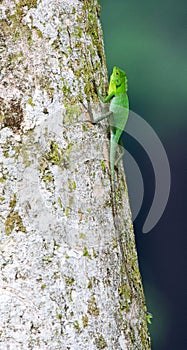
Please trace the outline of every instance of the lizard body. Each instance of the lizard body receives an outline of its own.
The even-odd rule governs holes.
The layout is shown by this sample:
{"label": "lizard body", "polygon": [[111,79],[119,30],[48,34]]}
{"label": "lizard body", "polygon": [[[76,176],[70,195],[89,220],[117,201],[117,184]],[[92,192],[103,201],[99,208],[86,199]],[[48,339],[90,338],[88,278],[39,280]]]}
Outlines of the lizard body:
{"label": "lizard body", "polygon": [[92,122],[94,125],[105,118],[110,117],[110,127],[111,131],[110,144],[110,161],[111,177],[113,190],[114,190],[115,170],[116,154],[117,148],[120,143],[120,139],[128,118],[129,110],[129,103],[127,93],[127,80],[126,73],[122,70],[117,67],[114,67],[110,80],[109,86],[108,93],[107,97],[103,98],[99,93],[101,100],[105,103],[111,101],[110,104],[109,112],[99,117]]}

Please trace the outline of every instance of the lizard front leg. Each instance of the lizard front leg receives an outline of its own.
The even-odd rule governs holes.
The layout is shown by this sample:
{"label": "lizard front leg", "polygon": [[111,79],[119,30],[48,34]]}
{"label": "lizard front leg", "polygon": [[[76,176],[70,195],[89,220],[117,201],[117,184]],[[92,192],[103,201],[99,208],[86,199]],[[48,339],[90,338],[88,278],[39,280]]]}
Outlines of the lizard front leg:
{"label": "lizard front leg", "polygon": [[100,116],[94,120],[91,121],[92,124],[96,124],[106,118],[111,117],[113,113],[110,111],[107,112],[107,113]]}

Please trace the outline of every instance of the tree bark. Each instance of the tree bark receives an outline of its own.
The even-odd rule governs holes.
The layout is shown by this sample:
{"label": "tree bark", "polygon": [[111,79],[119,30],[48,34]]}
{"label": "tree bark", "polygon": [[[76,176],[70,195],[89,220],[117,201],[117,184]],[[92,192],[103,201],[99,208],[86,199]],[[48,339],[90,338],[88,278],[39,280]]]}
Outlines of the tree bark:
{"label": "tree bark", "polygon": [[110,173],[108,157],[109,146],[107,121],[95,126],[81,122],[104,111],[95,92],[97,87],[104,95],[107,85],[107,77],[101,27],[99,20],[99,6],[96,0],[85,1],[71,0],[3,0],[1,4],[1,44],[0,48],[1,68],[0,95],[0,140],[1,144],[0,159],[1,212],[0,217],[1,238],[0,313],[0,350],[11,349],[39,349],[46,350],[69,349],[73,350],[120,349],[151,349],[147,327],[144,297],[138,265],[134,236],[126,184],[122,167],[117,170],[117,195],[118,224],[121,228],[120,241],[116,235],[112,207]]}

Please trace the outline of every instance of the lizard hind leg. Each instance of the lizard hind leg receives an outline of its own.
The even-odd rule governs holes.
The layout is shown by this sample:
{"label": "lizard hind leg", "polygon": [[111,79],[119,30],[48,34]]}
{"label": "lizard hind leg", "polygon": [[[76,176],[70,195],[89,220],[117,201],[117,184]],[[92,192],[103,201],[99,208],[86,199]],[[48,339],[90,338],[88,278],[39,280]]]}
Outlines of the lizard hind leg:
{"label": "lizard hind leg", "polygon": [[96,124],[104,119],[112,116],[112,112],[110,111],[108,111],[108,112],[91,121],[92,124]]}

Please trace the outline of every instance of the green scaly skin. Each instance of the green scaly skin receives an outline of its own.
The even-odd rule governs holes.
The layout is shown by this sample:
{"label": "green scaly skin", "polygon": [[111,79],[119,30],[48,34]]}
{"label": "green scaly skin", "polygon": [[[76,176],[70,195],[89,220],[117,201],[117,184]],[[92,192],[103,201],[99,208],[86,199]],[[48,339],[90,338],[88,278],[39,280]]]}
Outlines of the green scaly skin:
{"label": "green scaly skin", "polygon": [[109,112],[99,117],[91,123],[95,124],[104,119],[108,117],[110,118],[111,137],[110,142],[110,157],[111,179],[114,188],[115,172],[116,153],[117,149],[119,143],[120,145],[120,138],[122,133],[124,129],[128,118],[129,110],[129,103],[127,93],[127,80],[126,73],[122,70],[117,67],[114,67],[110,80],[107,98],[103,98],[99,93],[101,100],[105,103],[111,101],[110,104]]}

